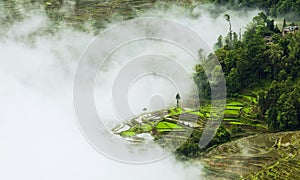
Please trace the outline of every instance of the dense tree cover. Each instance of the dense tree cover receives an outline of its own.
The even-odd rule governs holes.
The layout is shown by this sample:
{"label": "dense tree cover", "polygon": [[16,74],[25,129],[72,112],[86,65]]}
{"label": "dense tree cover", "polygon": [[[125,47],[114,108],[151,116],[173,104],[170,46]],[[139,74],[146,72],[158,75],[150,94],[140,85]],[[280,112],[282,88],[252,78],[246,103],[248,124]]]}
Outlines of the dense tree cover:
{"label": "dense tree cover", "polygon": [[214,137],[206,147],[202,149],[200,149],[199,145],[199,141],[201,138],[202,132],[194,130],[191,135],[188,139],[181,147],[176,150],[176,154],[178,158],[182,159],[189,158],[194,158],[198,157],[204,152],[208,149],[217,145],[230,141],[230,134],[227,129],[223,126],[220,126],[216,133]]}
{"label": "dense tree cover", "polygon": [[[235,96],[242,90],[260,81],[268,81],[273,82],[267,90],[258,93],[259,98],[260,117],[266,119],[267,123],[274,131],[291,130],[300,129],[300,101],[299,84],[295,83],[300,77],[300,31],[293,34],[289,34],[282,36],[274,21],[269,19],[264,13],[260,13],[258,16],[254,17],[252,23],[250,24],[242,37],[238,38],[237,34],[230,29],[226,38],[219,37],[216,44],[217,49],[215,53],[221,65],[225,75],[228,94],[230,96]],[[195,80],[201,88],[200,98],[210,98],[209,85],[207,81],[207,77],[200,65],[196,66]],[[211,62],[209,57],[204,60],[204,64]],[[225,14],[225,20],[230,21],[230,17]]]}
{"label": "dense tree cover", "polygon": [[267,91],[260,91],[258,94],[258,101],[262,118],[264,118],[269,126],[273,131],[279,131],[296,130],[300,129],[300,81],[294,83],[289,76],[287,79],[280,82],[274,80],[271,85]]}
{"label": "dense tree cover", "polygon": [[[226,38],[219,37],[215,47],[223,46],[217,49],[215,53],[222,67],[223,72],[224,72],[229,95],[236,93],[253,83],[257,82],[257,80],[280,80],[285,77],[289,76],[293,79],[299,76],[300,54],[300,34],[296,33],[295,35],[289,34],[282,37],[278,28],[274,25],[274,21],[267,18],[267,17],[264,13],[260,13],[259,15],[253,18],[253,22],[249,24],[242,38],[238,38],[237,33],[231,31],[230,30]],[[205,85],[204,77],[209,77],[209,72],[204,72],[203,65],[209,63],[212,58],[212,54],[209,57],[203,60],[203,64],[196,66],[195,81],[200,83],[203,86]],[[202,92],[201,97],[205,96],[209,97],[209,92]],[[207,87],[201,87],[200,89],[207,90]],[[266,41],[272,41],[269,43]]]}
{"label": "dense tree cover", "polygon": [[298,0],[208,0],[208,2],[211,2],[216,4],[227,5],[232,8],[236,9],[237,8],[259,8],[263,10],[268,14],[266,15],[270,15],[274,17],[284,15],[286,19],[287,18],[292,19],[299,18],[300,14],[300,1]]}

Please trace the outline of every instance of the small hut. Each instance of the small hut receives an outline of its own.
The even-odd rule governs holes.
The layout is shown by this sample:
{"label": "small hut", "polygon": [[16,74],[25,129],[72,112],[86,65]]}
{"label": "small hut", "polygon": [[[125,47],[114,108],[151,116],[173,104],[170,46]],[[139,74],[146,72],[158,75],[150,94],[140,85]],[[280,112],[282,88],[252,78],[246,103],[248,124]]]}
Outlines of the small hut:
{"label": "small hut", "polygon": [[284,27],[282,33],[283,36],[289,34],[293,34],[298,31],[299,31],[299,26],[287,26],[289,27]]}

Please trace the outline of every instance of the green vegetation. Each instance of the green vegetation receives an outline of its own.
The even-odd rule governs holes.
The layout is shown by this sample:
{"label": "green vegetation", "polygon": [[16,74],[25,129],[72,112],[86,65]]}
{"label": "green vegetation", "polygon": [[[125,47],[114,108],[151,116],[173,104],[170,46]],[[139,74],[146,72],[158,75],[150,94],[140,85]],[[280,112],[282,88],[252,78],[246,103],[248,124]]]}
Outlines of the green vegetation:
{"label": "green vegetation", "polygon": [[[193,158],[198,157],[203,153],[218,145],[229,141],[233,139],[239,138],[259,133],[265,133],[269,131],[287,131],[300,129],[300,55],[300,32],[283,36],[277,26],[264,13],[260,13],[259,15],[253,18],[253,22],[249,25],[244,35],[238,38],[237,34],[231,30],[230,15],[225,15],[225,19],[229,22],[230,30],[226,38],[220,36],[216,45],[217,49],[215,52],[217,57],[220,62],[225,75],[227,85],[229,101],[224,112],[224,120],[213,141],[204,149],[199,149],[198,144],[201,135],[201,131],[194,131],[188,141],[175,152],[181,158]],[[210,55],[205,58],[199,50],[200,57],[205,64],[195,66],[194,79],[200,89],[199,98],[210,100],[211,85],[207,77],[211,76],[215,69],[220,68],[208,66],[215,60],[215,55]],[[207,118],[210,118],[210,111],[214,111],[209,104],[200,108],[200,112]],[[203,66],[211,67],[212,72],[205,72]],[[264,39],[266,36],[271,37],[272,41],[267,43]],[[224,82],[213,82],[219,84]]]}
{"label": "green vegetation", "polygon": [[[184,160],[201,157],[225,143],[253,135],[264,134],[273,131],[287,131],[300,129],[300,32],[289,34],[283,36],[273,20],[269,19],[264,13],[259,13],[248,27],[243,35],[237,35],[231,28],[231,20],[229,15],[225,15],[225,20],[229,22],[229,34],[225,37],[220,36],[216,45],[215,55],[212,54],[207,57],[202,56],[202,50],[199,50],[199,57],[204,63],[195,67],[194,79],[200,89],[198,94],[204,103],[198,110],[186,110],[179,108],[166,110],[159,120],[147,120],[140,124],[133,123],[130,129],[119,134],[128,137],[133,137],[140,133],[149,133],[154,137],[155,141],[164,147],[169,147],[169,143],[178,144],[184,142],[175,152],[177,157]],[[209,82],[207,77],[218,76],[219,69],[223,69],[226,81],[227,91],[227,103],[224,112],[224,118],[212,141],[203,149],[199,149],[199,141],[207,122],[213,117],[217,117],[216,109],[211,106],[210,98],[211,88],[225,83],[214,78],[214,82]],[[221,66],[211,66],[217,57]],[[191,136],[186,139],[185,131],[192,130]],[[211,68],[209,72],[204,72],[203,65]],[[271,38],[271,41],[266,42],[265,37]],[[191,119],[197,119],[196,122],[191,122]],[[269,167],[273,169],[276,167]]]}
{"label": "green vegetation", "polygon": [[220,126],[216,133],[214,137],[206,147],[202,149],[200,149],[199,144],[199,140],[201,139],[202,133],[199,131],[193,131],[190,137],[181,147],[176,150],[176,156],[181,159],[186,159],[199,157],[209,148],[211,148],[215,146],[229,141],[230,139],[230,134],[228,130],[223,126]]}
{"label": "green vegetation", "polygon": [[289,78],[280,82],[273,81],[271,85],[267,91],[261,91],[259,94],[259,100],[260,114],[266,121],[270,128],[274,131],[280,131],[299,130],[300,128],[300,80],[294,82]]}
{"label": "green vegetation", "polygon": [[214,3],[218,5],[224,5],[228,7],[229,8],[237,9],[246,8],[260,8],[260,9],[265,11],[268,15],[275,17],[281,16],[285,15],[285,18],[292,19],[299,18],[300,16],[300,1],[296,0],[237,0],[206,0],[206,2]]}
{"label": "green vegetation", "polygon": [[239,111],[238,110],[230,109],[226,109],[225,112],[225,114],[232,115],[238,115],[239,113]]}
{"label": "green vegetation", "polygon": [[[186,110],[179,108],[175,108],[167,110],[164,113],[159,111],[161,117],[157,120],[151,119],[151,115],[143,116],[143,123],[128,123],[132,128],[120,133],[121,136],[126,137],[130,137],[132,138],[141,133],[150,133],[155,139],[155,141],[165,148],[172,148],[172,145],[176,144],[183,143],[176,151],[175,153],[178,158],[184,160],[201,156],[220,144],[222,144],[238,138],[245,137],[259,133],[269,132],[265,122],[257,120],[257,115],[254,109],[258,106],[247,99],[253,100],[257,98],[247,95],[248,99],[242,96],[235,98],[228,99],[224,113],[224,119],[214,138],[205,148],[200,149],[198,144],[203,130],[206,126],[206,122],[210,120],[210,114],[216,116],[215,109],[209,104],[200,107],[199,111],[193,110]],[[190,137],[186,137],[186,133],[188,130],[192,130]],[[191,121],[196,119],[196,122]],[[157,115],[157,112],[153,113]]]}
{"label": "green vegetation", "polygon": [[182,127],[177,125],[177,124],[172,123],[168,122],[160,122],[156,125],[156,129],[158,129],[160,131],[166,131],[164,130],[170,131],[174,129],[182,129]]}
{"label": "green vegetation", "polygon": [[129,136],[130,137],[136,135],[136,133],[132,131],[125,131],[120,134],[123,136]]}
{"label": "green vegetation", "polygon": [[257,104],[257,99],[254,97],[247,95],[241,95],[241,97],[245,98],[245,99],[254,104]]}
{"label": "green vegetation", "polygon": [[[248,27],[243,36],[238,38],[236,33],[231,30],[230,15],[225,15],[225,20],[229,22],[230,30],[226,38],[219,37],[216,46],[218,48],[215,52],[224,72],[225,76],[228,93],[228,97],[235,98],[241,98],[256,107],[253,108],[245,107],[240,109],[236,108],[227,108],[224,114],[233,115],[237,115],[241,109],[245,118],[258,118],[264,120],[272,131],[281,131],[296,130],[300,129],[300,87],[299,83],[300,75],[300,31],[293,33],[287,34],[283,36],[276,25],[274,24],[274,20],[269,19],[264,13],[259,13]],[[210,99],[210,90],[208,80],[201,65],[196,65],[195,70],[194,78],[202,91],[198,96],[205,99]],[[200,57],[204,62],[204,66],[214,60],[213,55],[209,55],[206,59],[200,53]],[[272,41],[265,42],[266,37]],[[233,124],[243,124],[235,121]]]}
{"label": "green vegetation", "polygon": [[236,101],[232,101],[228,103],[225,105],[233,107],[235,106],[240,107],[238,106],[243,106],[243,103]]}

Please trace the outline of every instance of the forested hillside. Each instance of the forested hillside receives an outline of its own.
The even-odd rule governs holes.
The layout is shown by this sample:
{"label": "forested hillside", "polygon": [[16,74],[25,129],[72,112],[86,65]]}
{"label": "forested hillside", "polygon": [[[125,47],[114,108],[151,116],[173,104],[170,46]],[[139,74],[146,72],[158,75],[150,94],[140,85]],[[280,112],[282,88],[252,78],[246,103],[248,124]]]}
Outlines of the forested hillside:
{"label": "forested hillside", "polygon": [[[264,119],[270,128],[274,131],[283,131],[300,129],[300,83],[299,79],[300,75],[300,32],[298,31],[283,35],[278,27],[274,24],[274,20],[269,19],[264,13],[260,13],[259,15],[253,18],[253,22],[248,26],[246,32],[241,36],[230,30],[226,37],[219,36],[215,53],[221,64],[225,76],[228,93],[228,97],[236,97],[244,91],[250,91],[257,96],[258,102],[258,118]],[[209,83],[203,81],[205,73],[201,66],[197,66],[196,69],[195,79],[203,90],[199,96],[203,98],[210,98],[210,93]],[[230,15],[225,15],[226,20],[230,22]],[[209,57],[205,61],[207,64],[213,57]],[[288,26],[286,22],[283,23]]]}
{"label": "forested hillside", "polygon": [[293,19],[295,18],[299,18],[300,14],[300,1],[298,0],[207,0],[207,2],[210,2],[218,4],[227,5],[235,9],[240,8],[259,8],[263,10],[269,15],[275,17],[283,15],[287,18]]}

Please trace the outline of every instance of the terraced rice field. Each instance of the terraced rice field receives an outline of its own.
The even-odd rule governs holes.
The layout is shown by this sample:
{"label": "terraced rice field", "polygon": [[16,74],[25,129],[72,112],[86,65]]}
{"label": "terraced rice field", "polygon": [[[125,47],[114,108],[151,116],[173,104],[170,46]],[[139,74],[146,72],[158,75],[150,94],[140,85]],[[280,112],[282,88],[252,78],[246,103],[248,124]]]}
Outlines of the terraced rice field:
{"label": "terraced rice field", "polygon": [[[211,115],[217,118],[216,110],[211,107],[210,105],[202,106],[199,110],[195,110],[176,108],[163,111],[159,111],[148,114],[141,115],[140,117],[135,118],[128,124],[131,128],[118,134],[125,137],[133,137],[136,135],[143,133],[148,133],[155,137],[160,137],[158,139],[166,139],[162,142],[168,141],[172,141],[169,139],[178,139],[179,141],[182,139],[186,139],[186,137],[182,137],[182,135],[186,136],[186,133],[178,133],[181,132],[185,132],[193,130],[197,130],[201,132],[205,127],[208,120],[210,120]],[[244,99],[240,99],[228,100],[224,113],[224,117],[222,123],[228,130],[231,134],[232,139],[242,138],[251,135],[268,132],[267,127],[265,123],[256,119],[256,116],[254,110],[254,106],[251,101],[249,101],[250,98],[246,98]],[[141,119],[143,122],[137,122],[137,119]],[[250,99],[255,99],[253,97]]]}
{"label": "terraced rice field", "polygon": [[[232,141],[207,150],[201,160],[205,166],[205,171],[207,179],[267,179],[282,178],[286,176],[291,178],[296,177],[300,177],[300,155],[298,155],[298,148],[300,151],[300,140],[298,140],[300,132],[272,134],[268,134],[269,132],[265,123],[256,118],[254,98],[245,97],[241,99],[229,99],[227,102],[223,120],[222,125],[230,132]],[[124,137],[133,137],[140,133],[147,133],[151,134],[156,142],[166,149],[173,150],[181,146],[187,139],[193,130],[201,133],[210,119],[211,113],[214,117],[216,110],[207,105],[198,110],[182,109],[178,108],[162,111],[154,112],[150,114],[143,114],[142,123],[136,123],[134,118],[130,124],[131,128],[119,134]]]}
{"label": "terraced rice field", "polygon": [[206,167],[208,176],[212,179],[286,179],[298,179],[300,176],[300,157],[299,153],[300,149],[300,131],[295,132],[291,132],[267,134],[248,137],[221,145],[211,151],[204,157],[202,159]]}

